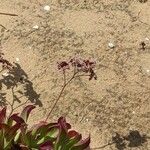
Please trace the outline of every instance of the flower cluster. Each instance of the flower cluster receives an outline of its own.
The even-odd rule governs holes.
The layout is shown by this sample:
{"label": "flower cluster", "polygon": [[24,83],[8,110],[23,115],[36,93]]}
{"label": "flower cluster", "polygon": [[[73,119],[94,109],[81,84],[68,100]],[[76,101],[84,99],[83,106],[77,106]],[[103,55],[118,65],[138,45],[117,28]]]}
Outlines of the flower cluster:
{"label": "flower cluster", "polygon": [[5,69],[11,70],[13,67],[13,65],[7,60],[3,58],[3,55],[5,54],[1,53],[0,54],[0,64],[2,64],[2,68]]}
{"label": "flower cluster", "polygon": [[66,71],[64,70],[70,69],[69,63],[65,62],[67,61],[61,61],[63,62],[59,62],[58,65],[58,69],[61,70]]}
{"label": "flower cluster", "polygon": [[67,62],[68,61],[62,61],[59,63],[58,64],[58,69],[61,70],[65,71],[71,68],[75,68],[74,69],[76,73],[82,73],[80,72],[87,73],[89,74],[89,80],[93,79],[93,77],[96,81],[97,77],[94,71],[94,69],[96,65],[96,62],[92,60],[79,58],[72,58],[72,59]]}

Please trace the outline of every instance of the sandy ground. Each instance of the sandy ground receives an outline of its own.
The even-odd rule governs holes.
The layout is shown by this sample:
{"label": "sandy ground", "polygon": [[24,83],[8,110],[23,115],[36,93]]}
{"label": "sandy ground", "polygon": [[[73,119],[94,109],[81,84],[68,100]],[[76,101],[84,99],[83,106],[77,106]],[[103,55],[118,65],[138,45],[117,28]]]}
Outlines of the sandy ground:
{"label": "sandy ground", "polygon": [[[93,80],[89,82],[87,78],[76,79],[67,88],[52,114],[51,120],[55,120],[60,116],[66,116],[67,120],[72,124],[74,128],[81,132],[85,136],[91,133],[91,148],[99,147],[108,143],[115,131],[123,135],[129,134],[129,130],[138,130],[139,132],[150,136],[150,10],[150,1],[130,0],[39,0],[0,0],[0,12],[17,14],[19,16],[12,16],[0,15],[0,36],[1,48],[5,55],[10,61],[20,64],[15,68],[19,71],[16,78],[18,87],[14,87],[16,97],[20,97],[20,102],[16,99],[15,104],[16,106],[28,100],[39,105],[32,113],[33,117],[29,121],[33,123],[37,120],[41,120],[45,117],[55,100],[60,90],[63,83],[62,79],[62,75],[57,69],[57,61],[62,60],[67,60],[78,53],[85,58],[93,57],[97,62],[97,72],[98,80]],[[11,87],[6,88],[7,83],[1,87],[1,93],[7,93],[6,96],[11,102],[12,98]],[[131,149],[136,150],[140,149],[145,150],[150,150],[150,141],[143,143],[143,146],[132,148]],[[116,149],[114,145],[102,148],[106,150]],[[146,49],[142,50],[140,44],[143,40],[146,45]],[[50,5],[49,12],[43,9],[45,5]],[[112,50],[107,43],[113,43],[115,46]],[[20,81],[20,76],[25,79],[22,84]],[[38,26],[38,29],[33,28]]]}

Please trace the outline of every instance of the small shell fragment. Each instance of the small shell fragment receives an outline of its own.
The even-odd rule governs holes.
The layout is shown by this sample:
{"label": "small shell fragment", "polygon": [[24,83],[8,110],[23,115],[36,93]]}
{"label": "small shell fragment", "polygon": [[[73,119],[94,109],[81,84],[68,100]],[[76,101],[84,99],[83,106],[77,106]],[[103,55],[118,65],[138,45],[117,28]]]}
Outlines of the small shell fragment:
{"label": "small shell fragment", "polygon": [[16,58],[16,61],[19,62],[19,58]]}
{"label": "small shell fragment", "polygon": [[33,26],[33,29],[38,29],[39,27],[40,26],[37,25]]}
{"label": "small shell fragment", "polygon": [[44,5],[44,10],[47,11],[51,10],[50,9],[50,6],[46,5],[45,7]]}
{"label": "small shell fragment", "polygon": [[116,46],[114,44],[110,42],[109,44],[108,42],[108,46],[111,48],[114,48]]}
{"label": "small shell fragment", "polygon": [[87,118],[86,121],[87,122],[90,120]]}
{"label": "small shell fragment", "polygon": [[135,114],[135,111],[131,112],[134,114]]}
{"label": "small shell fragment", "polygon": [[148,41],[150,40],[150,39],[146,37],[145,40]]}

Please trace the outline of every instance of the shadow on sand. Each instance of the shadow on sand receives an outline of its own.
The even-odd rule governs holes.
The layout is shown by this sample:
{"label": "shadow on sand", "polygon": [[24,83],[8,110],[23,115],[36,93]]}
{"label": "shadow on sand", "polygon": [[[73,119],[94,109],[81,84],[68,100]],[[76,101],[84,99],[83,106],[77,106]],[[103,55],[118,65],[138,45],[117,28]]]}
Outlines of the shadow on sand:
{"label": "shadow on sand", "polygon": [[[30,102],[41,107],[42,105],[42,104],[40,100],[40,94],[39,94],[35,91],[33,87],[33,83],[28,79],[28,75],[26,73],[21,67],[19,64],[15,63],[13,69],[9,71],[7,76],[2,76],[2,79],[0,79],[0,91],[1,91],[4,86],[12,92],[12,97],[13,101],[12,103],[7,101],[6,98],[6,93],[2,92],[0,92],[0,102],[0,106],[5,106],[9,104],[12,105],[14,105],[15,102],[18,102],[20,104],[19,107],[22,105],[23,105],[28,102]],[[21,100],[22,97],[26,97],[26,102],[22,103]],[[19,85],[21,85],[23,88],[23,90],[16,90]]]}

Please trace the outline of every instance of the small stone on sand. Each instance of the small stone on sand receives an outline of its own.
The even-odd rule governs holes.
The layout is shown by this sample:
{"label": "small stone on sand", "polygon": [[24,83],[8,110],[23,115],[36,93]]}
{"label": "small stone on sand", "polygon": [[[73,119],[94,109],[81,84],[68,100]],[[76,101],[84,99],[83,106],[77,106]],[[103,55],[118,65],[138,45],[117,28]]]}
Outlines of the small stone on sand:
{"label": "small stone on sand", "polygon": [[50,9],[50,6],[46,5],[45,7],[44,5],[44,10],[47,11],[51,10]]}
{"label": "small stone on sand", "polygon": [[109,44],[108,42],[108,46],[111,48],[114,48],[116,46],[114,44],[110,42]]}
{"label": "small stone on sand", "polygon": [[148,74],[150,71],[148,68],[146,71]]}
{"label": "small stone on sand", "polygon": [[131,112],[134,114],[135,114],[135,111]]}
{"label": "small stone on sand", "polygon": [[150,39],[146,37],[145,40],[148,41],[150,40]]}
{"label": "small stone on sand", "polygon": [[33,26],[33,29],[38,29],[39,27],[40,26],[37,25]]}
{"label": "small stone on sand", "polygon": [[19,60],[19,58],[16,58],[17,63]]}

